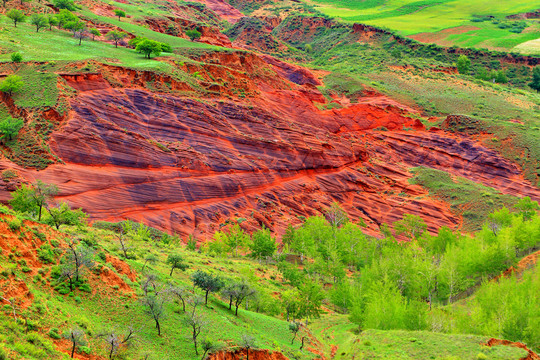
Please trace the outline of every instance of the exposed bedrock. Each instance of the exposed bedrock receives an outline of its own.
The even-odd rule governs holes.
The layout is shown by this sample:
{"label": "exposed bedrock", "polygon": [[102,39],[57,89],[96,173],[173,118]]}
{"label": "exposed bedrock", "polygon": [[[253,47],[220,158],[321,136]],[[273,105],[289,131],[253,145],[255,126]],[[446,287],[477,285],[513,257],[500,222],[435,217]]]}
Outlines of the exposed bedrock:
{"label": "exposed bedrock", "polygon": [[[363,218],[374,233],[382,222],[393,222],[406,213],[422,215],[432,231],[443,225],[457,227],[460,221],[451,212],[447,204],[429,197],[423,188],[408,183],[410,167],[423,165],[447,171],[496,188],[505,193],[528,195],[539,200],[538,190],[524,181],[518,168],[492,151],[471,140],[440,132],[399,130],[414,125],[412,120],[401,115],[409,110],[390,100],[378,97],[371,104],[368,98],[345,109],[320,111],[313,104],[319,95],[308,87],[286,90],[266,89],[248,105],[232,100],[212,100],[200,101],[163,94],[154,94],[142,89],[114,89],[98,77],[85,80],[83,87],[77,79],[65,79],[80,91],[78,97],[72,101],[73,111],[69,120],[51,136],[50,147],[66,164],[49,166],[45,171],[18,170],[27,178],[58,184],[61,192],[58,198],[85,210],[95,219],[114,221],[129,218],[163,229],[183,234],[194,233],[202,240],[209,238],[224,220],[245,217],[244,226],[252,228],[263,225],[280,233],[289,222],[299,222],[299,217],[319,214],[334,201],[340,201],[353,219]],[[383,126],[390,131],[374,130]]]}

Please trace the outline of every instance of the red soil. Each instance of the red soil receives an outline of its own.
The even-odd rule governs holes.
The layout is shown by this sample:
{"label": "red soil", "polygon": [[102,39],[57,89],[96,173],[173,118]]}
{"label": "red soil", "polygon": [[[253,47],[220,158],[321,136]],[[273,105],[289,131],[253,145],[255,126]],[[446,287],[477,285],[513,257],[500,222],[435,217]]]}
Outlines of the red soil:
{"label": "red soil", "polygon": [[490,347],[495,346],[501,345],[515,347],[523,349],[527,351],[529,354],[525,357],[520,359],[521,360],[540,360],[540,356],[532,351],[533,350],[528,349],[525,344],[517,342],[513,342],[506,340],[492,338],[488,340],[488,341],[485,345]]}
{"label": "red soil", "polygon": [[[287,360],[289,359],[279,352],[271,352],[268,350],[249,350],[249,359],[256,360]],[[247,354],[245,348],[240,350],[232,351],[223,351],[213,354],[208,357],[208,360],[235,360],[246,359]]]}
{"label": "red soil", "polygon": [[[60,186],[59,198],[85,210],[95,219],[114,221],[128,218],[184,235],[193,233],[199,240],[206,240],[227,219],[244,217],[242,226],[249,230],[263,225],[280,234],[287,224],[299,222],[298,216],[318,215],[334,201],[340,202],[353,219],[363,218],[373,234],[381,224],[394,222],[406,212],[423,216],[431,232],[444,225],[455,227],[460,221],[451,212],[448,204],[430,198],[423,188],[409,184],[409,168],[422,165],[447,171],[499,189],[503,193],[527,195],[540,200],[540,191],[524,180],[518,167],[471,138],[443,132],[425,131],[418,121],[405,116],[415,110],[378,94],[361,98],[359,102],[340,109],[319,111],[315,104],[327,102],[315,86],[321,82],[307,70],[266,56],[262,57],[247,53],[206,53],[197,58],[202,64],[183,68],[190,72],[199,71],[212,94],[201,102],[181,95],[192,88],[167,76],[103,65],[99,75],[63,75],[68,84],[79,91],[78,96],[71,100],[72,111],[62,127],[51,135],[50,148],[66,163],[53,165],[42,171],[23,169],[6,160],[0,161],[0,169],[13,168],[29,181],[39,179]],[[145,89],[149,82],[169,92],[153,93]],[[9,193],[0,190],[0,200],[9,199]],[[373,130],[384,127],[390,131]]]}
{"label": "red soil", "polygon": [[415,40],[425,43],[436,43],[440,45],[447,45],[452,43],[444,40],[450,35],[457,34],[461,34],[480,29],[480,28],[473,26],[459,26],[455,27],[446,29],[436,32],[428,32],[411,35],[409,37]]}
{"label": "red soil", "polygon": [[240,11],[236,9],[232,6],[225,0],[202,0],[198,2],[206,4],[208,8],[209,8],[221,17],[229,22],[234,24],[244,16]]}

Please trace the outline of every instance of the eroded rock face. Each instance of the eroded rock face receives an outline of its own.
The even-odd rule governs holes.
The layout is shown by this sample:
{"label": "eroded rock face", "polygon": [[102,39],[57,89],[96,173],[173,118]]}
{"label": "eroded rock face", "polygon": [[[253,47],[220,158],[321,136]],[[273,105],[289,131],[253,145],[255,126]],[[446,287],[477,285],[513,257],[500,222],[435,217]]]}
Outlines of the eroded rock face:
{"label": "eroded rock face", "polygon": [[[320,110],[316,105],[326,101],[315,86],[320,80],[307,70],[267,57],[257,57],[252,54],[210,53],[201,58],[205,64],[200,70],[203,76],[230,79],[230,75],[252,95],[246,98],[231,96],[231,89],[225,89],[228,97],[212,96],[201,100],[173,94],[190,90],[189,86],[162,75],[107,66],[99,73],[83,75],[62,75],[67,83],[79,92],[71,101],[72,113],[50,137],[50,148],[66,164],[56,164],[42,171],[23,169],[5,161],[0,163],[0,171],[11,167],[24,179],[57,184],[60,190],[58,198],[87,211],[93,219],[113,221],[131,219],[172,232],[195,235],[201,241],[210,238],[226,219],[246,218],[242,225],[251,231],[263,225],[280,234],[289,223],[300,223],[300,217],[321,214],[333,201],[339,201],[353,220],[361,218],[368,224],[368,231],[376,234],[380,225],[398,220],[405,213],[421,215],[432,232],[442,226],[457,227],[461,221],[450,212],[449,205],[429,197],[425,189],[409,183],[411,167],[426,166],[446,171],[496,188],[505,193],[540,199],[540,191],[524,180],[518,167],[466,136],[425,130],[420,122],[406,116],[415,110],[375,93],[361,97],[355,105],[347,103],[340,109]],[[168,84],[172,94],[151,92],[144,87],[147,82]],[[0,200],[7,200],[10,194],[0,189]]]}

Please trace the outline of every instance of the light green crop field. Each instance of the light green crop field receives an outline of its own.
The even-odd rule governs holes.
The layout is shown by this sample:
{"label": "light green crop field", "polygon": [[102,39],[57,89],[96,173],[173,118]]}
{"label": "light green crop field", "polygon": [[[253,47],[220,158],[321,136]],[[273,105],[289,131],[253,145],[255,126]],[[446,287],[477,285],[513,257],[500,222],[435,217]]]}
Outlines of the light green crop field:
{"label": "light green crop field", "polygon": [[[477,0],[416,0],[315,0],[311,2],[321,11],[329,16],[336,17],[348,22],[355,22],[364,23],[397,31],[401,34],[407,36],[423,34],[421,41],[438,43],[442,45],[457,45],[465,47],[476,47],[500,50],[511,50],[520,44],[540,38],[540,26],[538,20],[507,20],[505,16],[538,10],[538,4],[531,0],[501,1]],[[527,53],[534,53],[538,51],[535,47],[520,46],[517,51]],[[510,31],[519,22],[524,23],[525,27],[522,32],[518,33]],[[492,15],[495,19],[495,23],[491,21],[478,22],[472,20]],[[433,33],[431,37],[422,33]],[[503,23],[509,26],[504,27]]]}

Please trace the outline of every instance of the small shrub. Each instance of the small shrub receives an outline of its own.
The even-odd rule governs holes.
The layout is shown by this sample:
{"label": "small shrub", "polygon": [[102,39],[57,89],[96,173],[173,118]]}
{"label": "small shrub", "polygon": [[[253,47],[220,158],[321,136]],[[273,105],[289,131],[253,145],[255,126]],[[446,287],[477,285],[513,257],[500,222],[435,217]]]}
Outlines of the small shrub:
{"label": "small shrub", "polygon": [[479,360],[486,360],[488,359],[487,355],[486,355],[483,353],[479,353],[478,355],[477,353],[476,359]]}
{"label": "small shrub", "polygon": [[59,335],[59,330],[56,328],[51,328],[48,334],[52,339],[60,339],[61,337],[60,333]]}
{"label": "small shrub", "polygon": [[22,224],[22,221],[16,217],[12,219],[8,222],[8,224],[9,228],[13,231],[17,231],[21,228]]}

